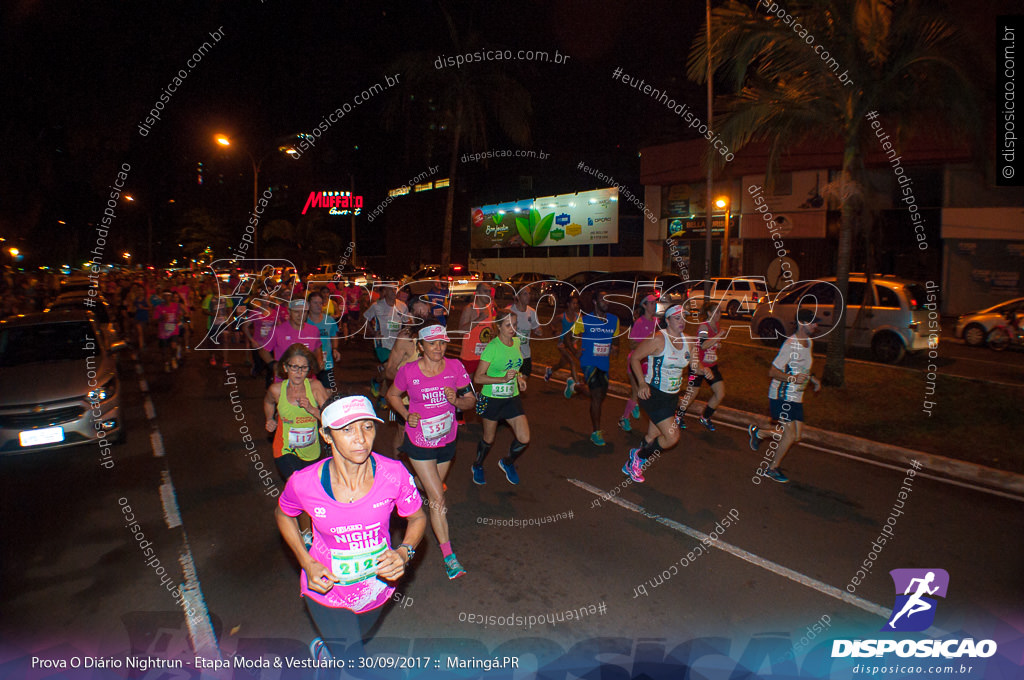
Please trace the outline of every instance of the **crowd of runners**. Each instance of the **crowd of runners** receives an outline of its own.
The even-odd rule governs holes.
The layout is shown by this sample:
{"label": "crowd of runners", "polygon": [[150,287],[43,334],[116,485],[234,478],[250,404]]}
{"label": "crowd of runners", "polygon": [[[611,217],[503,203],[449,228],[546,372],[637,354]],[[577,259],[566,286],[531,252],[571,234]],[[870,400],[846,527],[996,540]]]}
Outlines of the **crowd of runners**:
{"label": "crowd of runners", "polygon": [[[279,530],[301,567],[301,592],[320,635],[310,647],[315,659],[328,660],[354,651],[337,641],[364,639],[389,601],[429,524],[438,545],[449,580],[467,573],[454,551],[447,518],[446,480],[456,457],[459,425],[478,417],[481,426],[470,474],[475,485],[487,484],[486,460],[504,422],[512,434],[496,465],[509,484],[520,485],[519,463],[532,441],[525,397],[533,370],[531,344],[543,339],[556,343],[559,360],[542,373],[545,383],[567,368],[565,399],[582,394],[589,402],[590,444],[606,447],[602,413],[614,362],[623,362],[631,391],[617,425],[628,433],[646,417],[639,444],[630,450],[620,469],[635,482],[643,482],[649,461],[679,444],[687,409],[706,382],[710,393],[698,423],[713,433],[715,411],[724,399],[721,311],[712,301],[697,309],[677,304],[657,315],[658,296],[643,296],[628,327],[610,311],[604,291],[594,291],[584,307],[575,293],[542,326],[528,289],[520,290],[506,307],[497,305],[492,287],[482,282],[448,329],[451,298],[441,281],[423,295],[410,296],[399,286],[376,286],[369,290],[342,279],[307,285],[275,280],[269,274],[248,279],[133,274],[105,276],[100,283],[102,294],[117,311],[122,332],[140,354],[150,350],[155,335],[164,371],[174,372],[189,354],[212,366],[248,365],[250,377],[265,381],[264,416],[277,470],[286,485],[276,514]],[[800,313],[798,331],[785,342],[768,373],[770,428],[749,425],[750,447],[756,451],[771,440],[757,477],[788,482],[778,465],[801,435],[803,389],[821,385],[811,374],[814,314]],[[372,350],[378,368],[363,390],[339,389],[340,383],[353,384],[340,362],[342,343]],[[402,543],[392,549],[389,522],[393,508],[409,520]],[[398,424],[392,443],[377,436],[386,418]]]}

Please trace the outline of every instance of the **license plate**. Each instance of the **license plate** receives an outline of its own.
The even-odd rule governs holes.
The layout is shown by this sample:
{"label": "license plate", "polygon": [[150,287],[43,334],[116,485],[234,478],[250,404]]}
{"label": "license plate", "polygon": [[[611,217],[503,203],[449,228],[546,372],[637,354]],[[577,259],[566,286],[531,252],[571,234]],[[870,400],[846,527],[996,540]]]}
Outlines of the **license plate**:
{"label": "license plate", "polygon": [[63,442],[65,438],[63,427],[59,426],[45,428],[25,431],[19,433],[19,439],[21,446],[25,447],[51,443]]}

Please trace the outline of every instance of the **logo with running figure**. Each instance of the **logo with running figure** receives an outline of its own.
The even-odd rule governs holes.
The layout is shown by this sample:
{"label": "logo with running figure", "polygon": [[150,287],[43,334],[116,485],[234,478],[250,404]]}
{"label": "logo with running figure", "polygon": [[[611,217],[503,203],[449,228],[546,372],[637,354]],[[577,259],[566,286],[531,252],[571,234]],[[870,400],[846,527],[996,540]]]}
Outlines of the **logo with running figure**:
{"label": "logo with running figure", "polygon": [[895,569],[890,572],[896,593],[892,617],[881,630],[911,632],[925,630],[931,626],[934,620],[937,603],[936,597],[945,598],[949,582],[949,573],[943,569],[932,568],[928,569]]}

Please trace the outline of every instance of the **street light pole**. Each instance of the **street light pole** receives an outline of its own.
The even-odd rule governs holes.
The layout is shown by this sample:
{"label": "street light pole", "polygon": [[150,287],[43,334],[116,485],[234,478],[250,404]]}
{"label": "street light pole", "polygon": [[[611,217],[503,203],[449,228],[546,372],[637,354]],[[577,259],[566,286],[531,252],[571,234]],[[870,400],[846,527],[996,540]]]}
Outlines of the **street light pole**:
{"label": "street light pole", "polygon": [[[713,165],[710,151],[707,155],[706,218],[705,255],[705,299],[709,300],[711,296],[711,276],[713,205]],[[707,66],[706,76],[707,110],[707,122],[708,130],[712,129],[713,121],[713,81],[711,31],[711,0],[706,0],[706,34]]]}

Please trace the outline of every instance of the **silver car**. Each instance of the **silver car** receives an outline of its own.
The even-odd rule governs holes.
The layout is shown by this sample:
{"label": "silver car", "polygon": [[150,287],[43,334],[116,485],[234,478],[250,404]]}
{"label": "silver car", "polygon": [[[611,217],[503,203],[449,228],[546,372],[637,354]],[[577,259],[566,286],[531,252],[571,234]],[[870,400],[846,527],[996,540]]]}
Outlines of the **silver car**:
{"label": "silver car", "polygon": [[1024,312],[1024,298],[1016,298],[983,310],[960,316],[957,320],[955,328],[955,337],[962,338],[967,345],[974,346],[984,346],[988,334],[998,325],[1014,318],[1019,313]]}
{"label": "silver car", "polygon": [[[929,348],[929,316],[923,305],[927,297],[925,289],[918,283],[887,276],[872,277],[873,290],[868,291],[866,276],[851,272],[846,307],[846,338],[849,347],[870,348],[876,359],[888,363],[899,363],[908,352],[915,353]],[[832,307],[836,298],[835,276],[816,281],[800,282],[783,290],[771,303],[758,305],[751,321],[751,329],[764,344],[778,345],[796,330],[796,313],[801,305],[814,309],[817,302],[818,336],[827,343],[827,335],[834,327]],[[937,343],[937,329],[932,335]]]}
{"label": "silver car", "polygon": [[124,346],[123,341],[113,345],[108,343],[93,314],[82,310],[55,310],[46,312],[12,317],[0,323],[0,381],[5,387],[0,393],[0,454],[12,454],[92,443],[99,444],[102,464],[109,459],[109,449],[104,447],[124,441],[124,427],[119,405],[120,385],[114,353]]}

